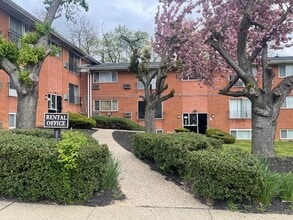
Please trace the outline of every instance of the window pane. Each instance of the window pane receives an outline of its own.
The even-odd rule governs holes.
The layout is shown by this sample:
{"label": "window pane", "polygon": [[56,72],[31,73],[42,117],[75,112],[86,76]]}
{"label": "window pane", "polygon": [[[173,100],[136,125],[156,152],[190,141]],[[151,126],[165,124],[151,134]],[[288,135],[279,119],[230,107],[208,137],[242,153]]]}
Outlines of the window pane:
{"label": "window pane", "polygon": [[162,103],[161,103],[159,104],[158,104],[155,110],[155,118],[163,118],[162,111]]}
{"label": "window pane", "polygon": [[293,65],[287,65],[285,69],[286,69],[286,76],[292,76],[293,74]]}
{"label": "window pane", "polygon": [[15,128],[16,126],[16,114],[9,114],[9,128]]}
{"label": "window pane", "polygon": [[237,138],[242,139],[250,139],[250,131],[237,131]]}
{"label": "window pane", "polygon": [[99,74],[99,82],[111,82],[112,80],[112,76],[111,72],[102,72],[100,73]]}
{"label": "window pane", "polygon": [[288,136],[288,138],[291,139],[293,139],[293,130],[287,130],[288,134],[287,132]]}
{"label": "window pane", "polygon": [[117,100],[113,100],[112,102],[112,106],[111,110],[116,111],[118,110],[118,104]]}
{"label": "window pane", "polygon": [[101,110],[106,111],[110,111],[111,109],[111,101],[101,101]]}
{"label": "window pane", "polygon": [[279,66],[279,76],[281,77],[285,77],[286,75],[286,71],[285,66]]}
{"label": "window pane", "polygon": [[235,130],[231,130],[231,135],[235,137],[236,139],[237,135],[237,134]]}
{"label": "window pane", "polygon": [[118,80],[118,76],[117,72],[112,72],[112,82],[117,82]]}
{"label": "window pane", "polygon": [[290,97],[286,97],[286,108],[293,108],[293,97],[292,96]]}
{"label": "window pane", "polygon": [[287,137],[287,130],[281,130],[281,137],[282,139],[286,139]]}
{"label": "window pane", "polygon": [[99,101],[95,101],[94,104],[94,110],[98,111],[99,109],[100,111],[99,105]]}
{"label": "window pane", "polygon": [[99,73],[97,72],[96,71],[93,75],[93,82],[99,82]]}
{"label": "window pane", "polygon": [[139,101],[138,104],[138,118],[140,119],[144,119],[145,117],[145,102],[143,101]]}

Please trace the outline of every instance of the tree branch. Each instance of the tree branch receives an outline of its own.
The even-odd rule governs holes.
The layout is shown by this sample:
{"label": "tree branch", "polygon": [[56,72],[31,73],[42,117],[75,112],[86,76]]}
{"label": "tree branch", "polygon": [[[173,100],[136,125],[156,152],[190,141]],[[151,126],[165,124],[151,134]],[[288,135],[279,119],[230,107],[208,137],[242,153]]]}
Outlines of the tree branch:
{"label": "tree branch", "polygon": [[242,91],[233,91],[227,90],[229,91],[225,90],[220,90],[218,94],[229,96],[236,97],[241,97],[246,96],[246,92]]}

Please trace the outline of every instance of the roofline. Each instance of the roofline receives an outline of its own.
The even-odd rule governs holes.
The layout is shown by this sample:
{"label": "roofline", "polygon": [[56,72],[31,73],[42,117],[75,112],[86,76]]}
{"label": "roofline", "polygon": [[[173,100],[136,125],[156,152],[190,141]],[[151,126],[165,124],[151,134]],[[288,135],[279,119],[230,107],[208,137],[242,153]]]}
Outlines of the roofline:
{"label": "roofline", "polygon": [[[121,70],[128,71],[130,63],[131,62],[126,62],[122,63],[101,63],[97,65],[95,65],[89,66],[89,70],[94,71],[102,71],[117,70],[115,71]],[[148,64],[150,69],[158,69],[159,67],[159,62],[149,62]]]}
{"label": "roofline", "polygon": [[274,57],[270,57],[268,58],[269,60],[269,64],[273,64],[271,65],[278,64],[293,64],[293,56],[278,56]]}
{"label": "roofline", "polygon": [[[51,35],[59,40],[71,49],[75,50],[81,58],[82,59],[91,63],[92,64],[99,64],[100,62],[95,59],[84,52],[79,48],[75,45],[63,37],[58,33],[56,31],[52,30],[51,33]],[[42,23],[42,21],[37,18],[27,11],[21,7],[11,0],[0,0],[1,3],[1,1],[7,4],[12,10],[16,10],[19,13],[28,18],[31,22],[36,23]]]}

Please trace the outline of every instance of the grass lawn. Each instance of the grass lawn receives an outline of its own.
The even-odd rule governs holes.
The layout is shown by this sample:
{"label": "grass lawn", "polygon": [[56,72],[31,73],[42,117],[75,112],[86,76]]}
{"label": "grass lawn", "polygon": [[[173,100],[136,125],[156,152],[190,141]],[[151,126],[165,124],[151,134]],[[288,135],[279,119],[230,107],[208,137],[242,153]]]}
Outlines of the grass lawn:
{"label": "grass lawn", "polygon": [[[279,156],[288,156],[293,157],[293,142],[289,142],[275,141],[275,147],[276,155]],[[227,148],[233,148],[237,147],[247,152],[251,152],[251,141],[249,140],[239,140],[232,144],[224,144],[224,147]]]}

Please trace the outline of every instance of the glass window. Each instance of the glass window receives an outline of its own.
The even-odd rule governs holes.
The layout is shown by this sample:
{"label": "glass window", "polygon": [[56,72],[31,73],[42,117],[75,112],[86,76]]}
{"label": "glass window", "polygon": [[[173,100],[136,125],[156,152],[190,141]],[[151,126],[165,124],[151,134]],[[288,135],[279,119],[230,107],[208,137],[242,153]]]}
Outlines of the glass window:
{"label": "glass window", "polygon": [[62,110],[62,97],[59,95],[53,94],[49,94],[47,95],[48,103],[48,112],[55,112],[60,113]]}
{"label": "glass window", "polygon": [[230,99],[229,105],[230,118],[251,118],[251,103],[249,99]]}
{"label": "glass window", "polygon": [[287,96],[282,106],[282,108],[293,108],[293,96]]}
{"label": "glass window", "polygon": [[116,72],[95,72],[93,76],[93,80],[94,82],[103,83],[118,82],[118,73]]}
{"label": "glass window", "polygon": [[17,94],[16,87],[11,78],[10,76],[9,87],[9,96],[16,97],[17,97]]}
{"label": "glass window", "polygon": [[94,101],[94,110],[97,111],[118,111],[118,101],[116,100],[100,100],[98,101]]}
{"label": "glass window", "polygon": [[290,129],[286,130],[281,130],[281,139],[293,139],[293,128],[292,130]]}
{"label": "glass window", "polygon": [[16,128],[16,113],[9,113],[9,128]]}
{"label": "glass window", "polygon": [[293,65],[280,65],[279,68],[279,77],[284,78],[282,77],[292,76],[293,74]]}
{"label": "glass window", "polygon": [[[145,102],[143,101],[139,101],[138,104],[138,118],[140,119],[144,119],[145,117]],[[162,119],[163,117],[162,107],[162,103],[161,103],[159,104],[158,104],[155,110],[155,118],[158,119]]]}
{"label": "glass window", "polygon": [[232,129],[230,132],[230,134],[236,138],[237,139],[251,139],[251,129]]}
{"label": "glass window", "polygon": [[79,73],[79,68],[80,58],[72,52],[69,52],[69,70],[75,72],[75,73]]}
{"label": "glass window", "polygon": [[75,104],[80,104],[79,89],[79,87],[77,85],[69,84],[69,102]]}

